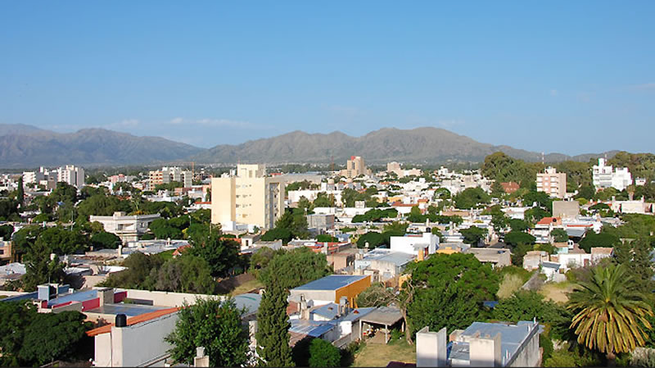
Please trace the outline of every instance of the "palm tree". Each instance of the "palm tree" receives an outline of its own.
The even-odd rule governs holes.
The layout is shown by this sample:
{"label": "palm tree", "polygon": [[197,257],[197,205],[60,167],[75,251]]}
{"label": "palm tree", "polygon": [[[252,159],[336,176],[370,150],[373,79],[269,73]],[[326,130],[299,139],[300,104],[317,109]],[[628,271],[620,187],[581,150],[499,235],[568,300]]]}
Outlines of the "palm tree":
{"label": "palm tree", "polygon": [[591,270],[591,277],[589,281],[579,283],[571,294],[568,306],[575,314],[571,325],[579,343],[606,354],[609,364],[613,364],[617,353],[634,351],[635,347],[644,345],[646,335],[643,328],[652,328],[645,316],[654,316],[650,305],[646,301],[648,297],[635,286],[635,280],[624,265],[610,265],[605,267],[598,266]]}

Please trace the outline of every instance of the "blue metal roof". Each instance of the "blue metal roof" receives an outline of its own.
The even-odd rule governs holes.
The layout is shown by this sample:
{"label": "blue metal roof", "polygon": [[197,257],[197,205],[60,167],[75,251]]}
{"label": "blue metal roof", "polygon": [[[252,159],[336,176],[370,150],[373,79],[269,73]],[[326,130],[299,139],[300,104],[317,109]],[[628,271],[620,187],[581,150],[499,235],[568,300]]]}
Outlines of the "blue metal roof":
{"label": "blue metal roof", "polygon": [[328,318],[326,319],[331,320],[335,318],[339,313],[339,305],[335,303],[329,303],[327,304],[322,306],[311,311],[310,313],[313,314],[323,317]]}
{"label": "blue metal roof", "polygon": [[325,322],[318,322],[303,320],[290,320],[291,325],[289,331],[292,332],[310,336],[313,337],[321,337],[321,336],[335,328],[335,326]]}
{"label": "blue metal roof", "polygon": [[167,307],[160,307],[144,305],[134,304],[106,304],[103,306],[87,311],[88,313],[111,314],[115,315],[120,314],[124,314],[129,317],[139,316],[146,313],[169,308]]}
{"label": "blue metal roof", "polygon": [[368,275],[331,275],[308,283],[304,285],[298,287],[292,290],[336,290],[368,277]]}
{"label": "blue metal roof", "polygon": [[52,299],[48,301],[48,306],[58,305],[64,303],[71,301],[83,302],[88,300],[98,298],[97,290],[90,290],[88,291],[76,292],[56,298]]}

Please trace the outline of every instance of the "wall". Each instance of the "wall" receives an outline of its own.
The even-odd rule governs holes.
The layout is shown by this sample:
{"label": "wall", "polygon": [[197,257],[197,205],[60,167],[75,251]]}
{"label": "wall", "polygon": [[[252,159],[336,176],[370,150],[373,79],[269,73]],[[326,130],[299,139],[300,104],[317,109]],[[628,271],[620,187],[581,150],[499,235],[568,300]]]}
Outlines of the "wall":
{"label": "wall", "polygon": [[131,326],[120,328],[112,326],[111,332],[111,336],[113,348],[112,355],[112,360],[113,366],[138,366],[167,354],[167,350],[172,347],[163,339],[174,330],[178,317],[178,313],[173,313],[158,318]]}
{"label": "wall", "polygon": [[526,341],[520,350],[514,355],[516,357],[506,366],[513,367],[539,367],[541,364],[541,355],[539,345],[539,337],[538,328],[535,328],[528,337]]}
{"label": "wall", "polygon": [[189,304],[194,304],[197,298],[204,299],[213,297],[211,295],[183,293],[173,293],[158,291],[153,291],[130,289],[125,289],[127,292],[127,298],[134,299],[141,299],[152,300],[154,306],[164,306],[175,307],[182,306],[185,301]]}
{"label": "wall", "polygon": [[371,285],[371,277],[369,276],[350,284],[337,290],[336,290],[334,302],[338,304],[341,297],[344,296],[347,298],[350,306],[356,306],[355,299],[360,293]]}
{"label": "wall", "polygon": [[211,222],[214,224],[225,223],[233,221],[236,221],[235,206],[235,178],[212,178],[211,183]]}

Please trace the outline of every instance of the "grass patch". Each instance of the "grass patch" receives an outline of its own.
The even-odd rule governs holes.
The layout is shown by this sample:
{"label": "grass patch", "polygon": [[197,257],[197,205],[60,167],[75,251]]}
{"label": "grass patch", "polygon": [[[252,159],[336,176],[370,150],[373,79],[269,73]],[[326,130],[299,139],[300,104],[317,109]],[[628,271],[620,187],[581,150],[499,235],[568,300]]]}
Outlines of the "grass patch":
{"label": "grass patch", "polygon": [[416,363],[416,349],[415,345],[410,345],[403,339],[386,345],[380,344],[366,344],[356,355],[352,367],[386,367],[390,361],[398,361],[408,363]]}
{"label": "grass patch", "polygon": [[244,294],[254,289],[260,288],[264,287],[263,283],[256,279],[255,279],[248,281],[232,290],[230,293],[231,296],[235,296],[237,295]]}
{"label": "grass patch", "polygon": [[563,282],[561,283],[548,283],[543,285],[539,291],[539,293],[543,295],[546,298],[556,302],[565,303],[568,301],[568,296],[567,294],[573,290],[574,284],[567,282]]}
{"label": "grass patch", "polygon": [[161,258],[162,259],[165,261],[169,260],[173,258],[173,254],[175,250],[170,250],[168,251],[162,252],[158,254]]}
{"label": "grass patch", "polygon": [[510,273],[506,273],[503,277],[498,290],[497,294],[498,298],[502,299],[511,297],[516,291],[520,289],[525,282],[520,275]]}

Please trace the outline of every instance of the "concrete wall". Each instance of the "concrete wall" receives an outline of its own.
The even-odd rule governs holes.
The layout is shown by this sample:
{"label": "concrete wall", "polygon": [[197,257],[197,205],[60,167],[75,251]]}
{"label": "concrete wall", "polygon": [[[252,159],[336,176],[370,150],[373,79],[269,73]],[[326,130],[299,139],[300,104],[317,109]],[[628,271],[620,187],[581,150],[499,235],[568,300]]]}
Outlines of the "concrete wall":
{"label": "concrete wall", "polygon": [[139,299],[152,300],[154,306],[160,306],[177,307],[181,306],[186,302],[189,304],[194,304],[196,299],[205,299],[217,296],[214,296],[202,294],[178,293],[173,293],[158,291],[153,291],[130,289],[120,289],[127,291],[127,298],[134,299]]}
{"label": "concrete wall", "polygon": [[539,367],[541,364],[541,354],[539,348],[539,337],[538,328],[535,328],[528,337],[522,347],[515,355],[515,358],[506,366],[513,367]]}
{"label": "concrete wall", "polygon": [[416,333],[416,351],[417,367],[446,367],[448,363],[446,345],[447,347],[447,333],[446,328],[442,328],[439,332],[430,332],[427,326]]}
{"label": "concrete wall", "polygon": [[178,317],[177,313],[174,313],[132,326],[120,328],[113,326],[111,330],[112,350],[112,366],[138,366],[159,358],[168,354],[166,351],[172,347],[163,339],[174,330]]}

